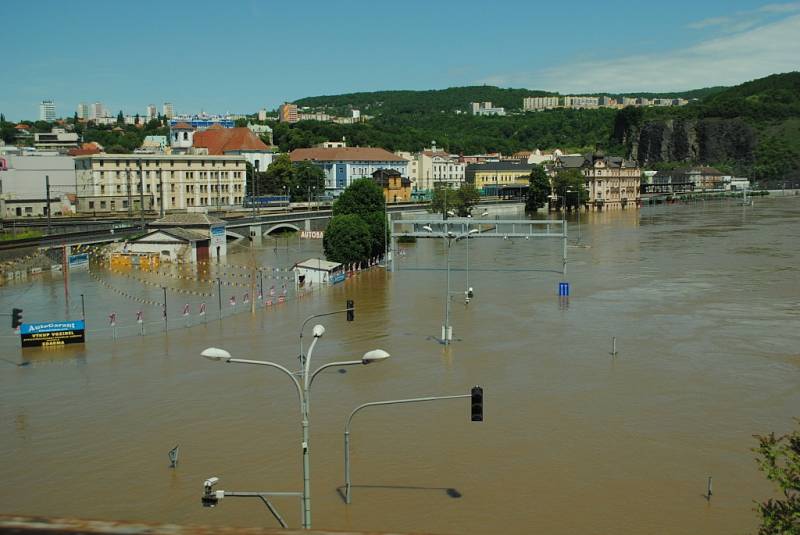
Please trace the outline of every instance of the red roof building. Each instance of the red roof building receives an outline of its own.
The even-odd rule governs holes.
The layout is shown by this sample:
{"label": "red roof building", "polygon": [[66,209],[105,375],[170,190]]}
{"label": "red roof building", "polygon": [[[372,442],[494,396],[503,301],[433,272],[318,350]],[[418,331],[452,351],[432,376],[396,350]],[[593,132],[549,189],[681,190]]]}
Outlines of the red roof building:
{"label": "red roof building", "polygon": [[193,146],[196,148],[206,148],[209,155],[214,155],[237,154],[244,152],[271,152],[270,147],[263,142],[259,137],[246,127],[226,128],[212,126],[208,129],[204,131],[199,131],[194,134]]}

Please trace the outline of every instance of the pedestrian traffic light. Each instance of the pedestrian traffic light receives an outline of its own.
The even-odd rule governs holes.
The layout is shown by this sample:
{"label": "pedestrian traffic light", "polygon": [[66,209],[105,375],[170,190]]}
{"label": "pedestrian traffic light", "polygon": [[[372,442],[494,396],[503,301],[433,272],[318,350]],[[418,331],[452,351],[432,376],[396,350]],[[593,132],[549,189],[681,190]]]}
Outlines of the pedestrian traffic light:
{"label": "pedestrian traffic light", "polygon": [[354,301],[352,300],[347,300],[346,303],[346,308],[347,312],[346,319],[349,323],[350,322],[354,321]]}
{"label": "pedestrian traffic light", "polygon": [[471,421],[483,421],[483,391],[482,387],[478,386],[474,386],[471,390]]}
{"label": "pedestrian traffic light", "polygon": [[16,329],[18,327],[22,324],[22,316],[23,310],[18,308],[12,308],[12,329]]}

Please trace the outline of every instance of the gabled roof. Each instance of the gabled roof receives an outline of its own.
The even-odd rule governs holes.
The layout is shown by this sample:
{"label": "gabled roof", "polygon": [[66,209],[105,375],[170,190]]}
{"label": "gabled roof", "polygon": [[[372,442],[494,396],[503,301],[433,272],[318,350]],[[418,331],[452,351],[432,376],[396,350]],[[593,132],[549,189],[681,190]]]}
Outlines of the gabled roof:
{"label": "gabled roof", "polygon": [[189,124],[185,122],[180,122],[170,127],[173,130],[194,130],[194,128]]}
{"label": "gabled roof", "polygon": [[212,127],[207,130],[195,133],[192,146],[200,148],[206,148],[209,155],[221,155],[232,152],[255,151],[269,151],[270,147],[263,143],[258,136],[246,127],[229,128],[229,129]]}
{"label": "gabled roof", "polygon": [[337,148],[306,148],[296,149],[290,153],[291,161],[296,162],[307,160],[316,161],[380,161],[407,162],[407,160],[382,148],[339,147]]}
{"label": "gabled roof", "polygon": [[208,237],[193,231],[177,227],[171,228],[155,229],[142,236],[129,240],[133,243],[140,242],[147,242],[149,237],[159,233],[168,235],[180,241],[189,242],[194,242],[208,240]]}

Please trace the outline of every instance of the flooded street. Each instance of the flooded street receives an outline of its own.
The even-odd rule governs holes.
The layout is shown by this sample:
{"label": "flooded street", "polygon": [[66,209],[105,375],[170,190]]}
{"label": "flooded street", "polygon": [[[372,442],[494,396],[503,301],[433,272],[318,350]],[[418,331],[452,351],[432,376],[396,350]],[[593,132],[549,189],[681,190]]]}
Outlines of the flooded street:
{"label": "flooded street", "polygon": [[[196,276],[176,269],[164,279],[134,270],[124,275],[102,270],[72,274],[67,306],[61,276],[0,286],[0,309],[23,308],[26,322],[79,318],[85,294],[88,342],[58,350],[22,349],[6,324],[0,344],[0,513],[183,523],[278,527],[259,501],[228,497],[212,510],[200,507],[203,479],[219,476],[219,489],[234,491],[301,491],[300,416],[296,393],[288,377],[268,368],[210,362],[198,355],[207,346],[223,347],[239,358],[271,360],[294,370],[298,364],[298,331],[305,316],[343,308],[346,298],[356,301],[355,323],[339,315],[319,320],[327,328],[314,353],[314,365],[360,357],[366,351],[380,347],[392,355],[385,363],[325,372],[314,381],[311,402],[311,472],[314,528],[444,533],[752,533],[757,527],[754,500],[768,498],[771,489],[753,461],[754,434],[789,432],[800,413],[800,200],[780,197],[758,199],[752,208],[731,200],[581,215],[581,244],[568,249],[569,307],[559,305],[560,240],[469,240],[469,283],[476,295],[467,307],[460,296],[453,298],[453,345],[438,345],[444,309],[444,244],[437,238],[404,245],[395,274],[376,267],[332,288],[298,297],[287,287],[287,302],[250,313],[243,294],[254,297],[247,277],[252,258],[249,248],[229,246],[228,267],[221,271],[224,318],[219,320],[214,271],[204,284],[177,275]],[[352,434],[353,503],[346,507],[336,489],[343,485],[343,435],[345,418],[358,404],[379,400],[468,393],[473,384],[484,387],[485,422],[470,423],[468,399],[366,409],[354,419]],[[258,265],[286,268],[296,261],[321,256],[321,240],[266,239],[255,255]],[[462,241],[452,247],[453,291],[466,289],[466,247]],[[298,499],[273,500],[292,528],[300,526]],[[280,295],[289,273],[272,270],[262,283]],[[161,284],[168,287],[169,333],[160,320]],[[180,444],[179,465],[171,470],[166,452]],[[714,476],[714,498],[704,499],[707,476]],[[136,311],[144,311],[146,335],[139,336]],[[577,223],[570,223],[570,243],[577,238]],[[617,338],[617,357],[610,356],[612,336]],[[108,320],[117,313],[117,339]],[[205,319],[196,315],[202,302],[208,306]],[[188,320],[180,313],[187,302],[191,306]],[[449,487],[463,496],[448,497]]]}

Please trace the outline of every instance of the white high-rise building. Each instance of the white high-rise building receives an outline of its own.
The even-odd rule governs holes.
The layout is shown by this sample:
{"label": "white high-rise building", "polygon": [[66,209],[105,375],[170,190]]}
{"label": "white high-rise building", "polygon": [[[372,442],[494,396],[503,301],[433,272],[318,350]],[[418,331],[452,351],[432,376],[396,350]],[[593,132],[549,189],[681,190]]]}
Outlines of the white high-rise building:
{"label": "white high-rise building", "polygon": [[39,120],[44,121],[51,122],[55,121],[56,117],[55,109],[55,105],[53,100],[44,100],[40,102],[39,111]]}
{"label": "white high-rise building", "polygon": [[84,103],[79,103],[76,109],[76,112],[79,119],[86,120],[90,119],[90,109],[88,104]]}
{"label": "white high-rise building", "polygon": [[89,112],[89,119],[96,120],[105,116],[105,110],[103,104],[100,102],[96,102],[91,105]]}
{"label": "white high-rise building", "polygon": [[171,119],[175,116],[174,109],[172,103],[168,102],[165,102],[163,106],[163,114],[167,119]]}
{"label": "white high-rise building", "polygon": [[157,107],[153,104],[151,104],[147,106],[147,113],[146,111],[147,121],[149,121],[157,118]]}
{"label": "white high-rise building", "polygon": [[262,108],[258,112],[258,120],[261,121],[266,121],[267,119],[267,110]]}

